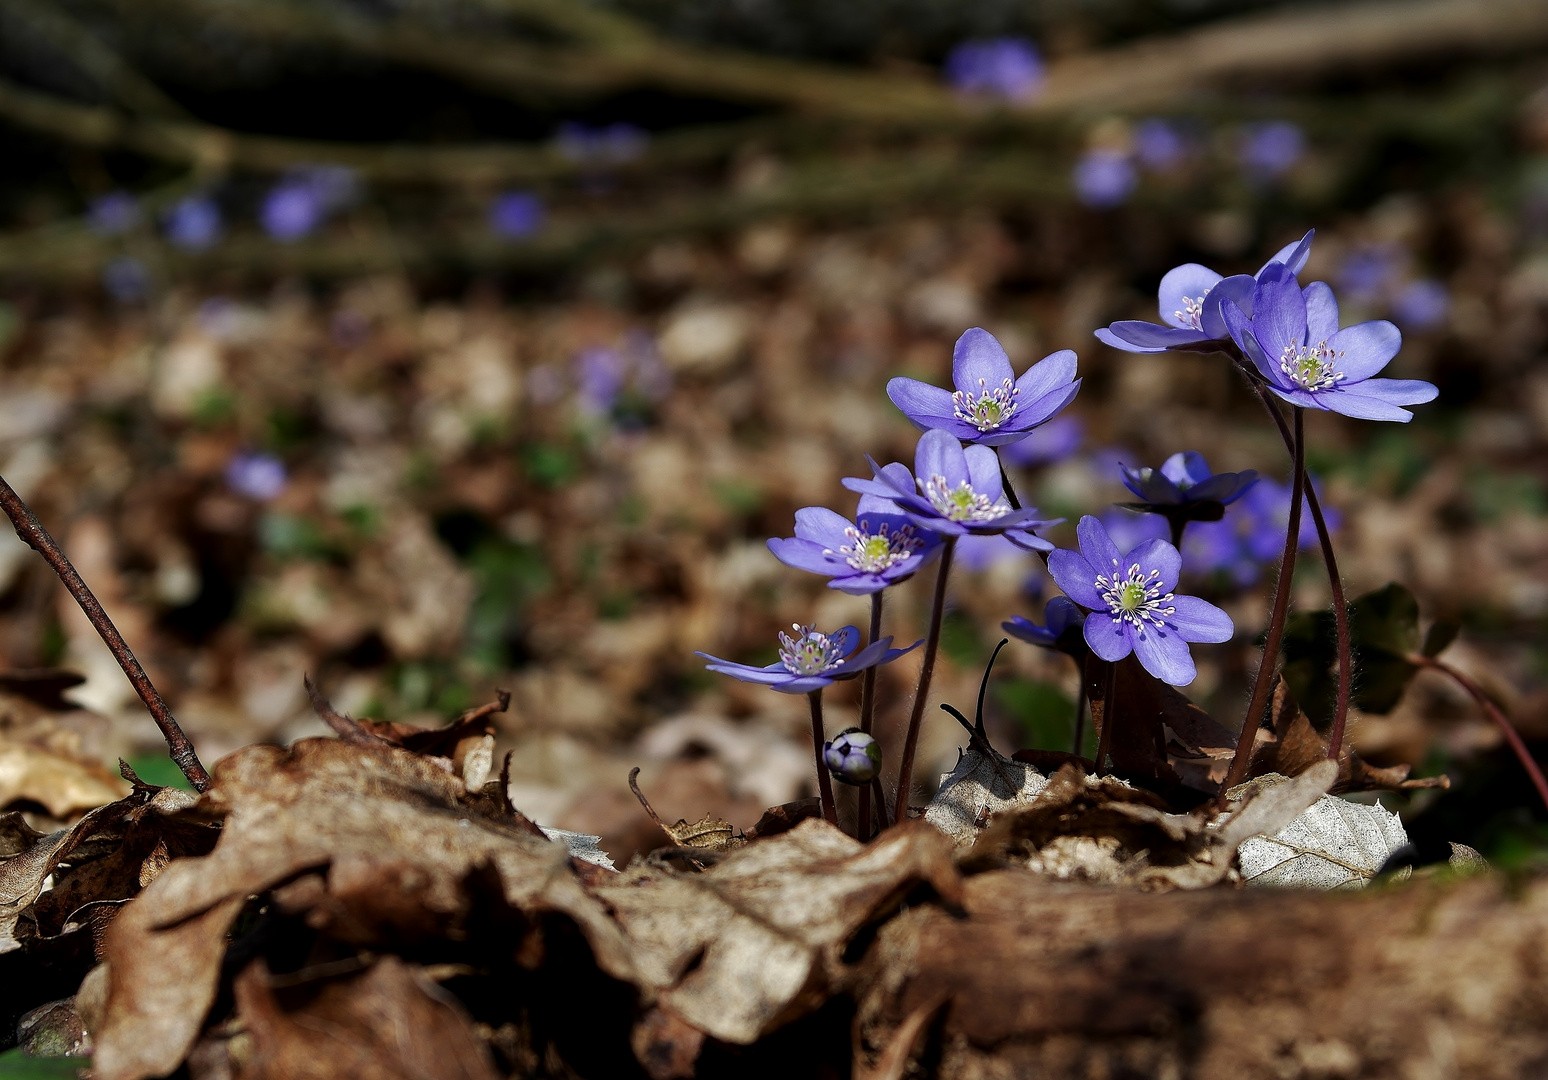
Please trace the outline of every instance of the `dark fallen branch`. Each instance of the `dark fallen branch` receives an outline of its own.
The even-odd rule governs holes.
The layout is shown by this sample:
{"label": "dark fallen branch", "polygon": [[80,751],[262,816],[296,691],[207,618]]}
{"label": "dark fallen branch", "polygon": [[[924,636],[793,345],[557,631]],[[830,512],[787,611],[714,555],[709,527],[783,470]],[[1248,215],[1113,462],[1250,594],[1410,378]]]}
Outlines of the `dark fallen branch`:
{"label": "dark fallen branch", "polygon": [[43,556],[106,644],[146,707],[167,743],[169,755],[192,786],[201,793],[210,787],[210,778],[189,740],[130,648],[97,599],[63,551],[12,487],[0,477],[0,506],[13,525],[19,538]]}

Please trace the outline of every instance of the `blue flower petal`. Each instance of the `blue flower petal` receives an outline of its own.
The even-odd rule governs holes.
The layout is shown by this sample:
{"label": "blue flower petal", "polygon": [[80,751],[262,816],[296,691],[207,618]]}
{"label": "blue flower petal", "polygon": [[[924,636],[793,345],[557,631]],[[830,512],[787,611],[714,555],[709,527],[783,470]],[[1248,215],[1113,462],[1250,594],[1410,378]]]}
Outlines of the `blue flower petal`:
{"label": "blue flower petal", "polygon": [[1196,677],[1196,669],[1187,645],[1178,634],[1162,628],[1151,627],[1142,632],[1133,633],[1133,649],[1137,658],[1146,671],[1162,681],[1175,686],[1188,685]]}
{"label": "blue flower petal", "polygon": [[768,548],[779,561],[790,567],[815,573],[829,575],[850,572],[850,566],[840,558],[824,554],[824,546],[799,538],[772,538],[767,541]]}
{"label": "blue flower petal", "polygon": [[904,377],[896,377],[888,381],[886,389],[888,397],[916,426],[926,430],[939,426],[937,422],[953,419],[954,407],[951,393],[943,389],[918,380]]}
{"label": "blue flower petal", "polygon": [[[1357,390],[1335,390],[1313,394],[1321,408],[1358,419],[1407,423],[1414,417],[1411,412],[1375,394],[1362,393]],[[1372,380],[1359,386],[1362,390],[1375,382],[1383,382],[1389,380]]]}
{"label": "blue flower petal", "polygon": [[[1100,573],[1110,574],[1114,565],[1119,562],[1121,555],[1102,522],[1093,515],[1082,516],[1077,526],[1077,534],[1080,552],[1090,566]],[[1100,603],[1087,605],[1078,597],[1074,597],[1067,588],[1064,592],[1087,607],[1096,608],[1104,606]]]}
{"label": "blue flower petal", "polygon": [[953,383],[958,390],[978,393],[982,388],[980,383],[992,390],[1008,379],[1014,381],[1014,373],[1007,354],[999,341],[984,329],[975,327],[964,332],[955,343],[953,354]]}
{"label": "blue flower petal", "polygon": [[933,477],[942,477],[949,488],[954,488],[964,481],[970,481],[969,467],[961,443],[949,433],[939,430],[931,430],[922,435],[916,447],[914,476],[928,484]]}
{"label": "blue flower petal", "polygon": [[1168,620],[1176,629],[1178,634],[1184,642],[1219,643],[1229,641],[1234,633],[1234,622],[1222,609],[1199,598],[1185,595],[1174,596],[1171,605],[1176,612]]}
{"label": "blue flower petal", "polygon": [[1328,338],[1329,346],[1338,355],[1334,367],[1345,376],[1344,386],[1367,380],[1385,368],[1401,347],[1401,331],[1392,323],[1384,320],[1360,323],[1339,331]]}
{"label": "blue flower petal", "polygon": [[1041,626],[1022,616],[1014,616],[1009,620],[1002,622],[1002,628],[1007,634],[1034,645],[1051,649],[1059,636],[1049,628]]}
{"label": "blue flower petal", "polygon": [[1222,280],[1211,292],[1206,300],[1203,317],[1203,332],[1211,339],[1223,339],[1230,334],[1223,317],[1222,306],[1233,303],[1250,316],[1252,309],[1252,301],[1256,286],[1256,279],[1247,275],[1233,275]]}
{"label": "blue flower petal", "polygon": [[1020,408],[1025,408],[1068,384],[1075,378],[1078,358],[1074,351],[1066,349],[1052,353],[1031,366],[1015,383]]}
{"label": "blue flower petal", "polygon": [[1108,328],[1096,330],[1096,336],[1105,343],[1126,351],[1166,351],[1173,348],[1200,343],[1209,340],[1205,334],[1197,330],[1160,326],[1149,322],[1131,320],[1112,323]]}
{"label": "blue flower petal", "polygon": [[1302,291],[1307,313],[1307,344],[1314,344],[1331,339],[1339,330],[1339,309],[1337,301],[1330,286],[1323,282],[1313,282]]}
{"label": "blue flower petal", "polygon": [[1172,327],[1198,333],[1199,329],[1183,319],[1181,314],[1188,300],[1200,305],[1212,289],[1222,280],[1221,275],[1200,264],[1190,263],[1174,267],[1162,277],[1158,290],[1159,313],[1163,322]]}
{"label": "blue flower petal", "polygon": [[848,539],[846,532],[851,526],[850,521],[828,508],[812,506],[800,509],[795,514],[795,537],[835,551],[844,545]]}
{"label": "blue flower petal", "polygon": [[1083,635],[1089,647],[1101,659],[1114,662],[1127,656],[1134,648],[1132,633],[1125,622],[1095,612],[1085,620]]}
{"label": "blue flower petal", "polygon": [[1276,360],[1287,347],[1298,349],[1306,343],[1307,314],[1306,303],[1296,278],[1284,267],[1276,265],[1266,268],[1259,282],[1253,301],[1252,332],[1266,354]]}
{"label": "blue flower petal", "polygon": [[1181,556],[1177,549],[1165,540],[1151,539],[1139,544],[1122,558],[1121,565],[1126,573],[1128,567],[1137,563],[1147,578],[1151,571],[1159,571],[1158,582],[1163,592],[1171,592],[1176,586],[1180,574]]}
{"label": "blue flower petal", "polygon": [[1066,549],[1057,549],[1049,555],[1048,570],[1061,590],[1075,603],[1092,610],[1106,610],[1106,605],[1095,585],[1097,572],[1086,558],[1077,552]]}
{"label": "blue flower petal", "polygon": [[1308,231],[1301,240],[1285,245],[1259,270],[1259,276],[1271,266],[1278,264],[1285,265],[1294,274],[1298,275],[1305,266],[1315,234],[1315,229]]}

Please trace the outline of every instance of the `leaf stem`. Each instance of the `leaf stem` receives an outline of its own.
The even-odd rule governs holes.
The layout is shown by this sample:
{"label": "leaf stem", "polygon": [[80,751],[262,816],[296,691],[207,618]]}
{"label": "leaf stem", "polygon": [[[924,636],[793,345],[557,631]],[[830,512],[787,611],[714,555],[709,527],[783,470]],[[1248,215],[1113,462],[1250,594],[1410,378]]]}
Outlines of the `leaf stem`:
{"label": "leaf stem", "polygon": [[47,561],[103,640],[135,689],[166,741],[170,757],[197,792],[205,792],[212,783],[194,748],[121,634],[71,562],[21,498],[4,479],[0,477],[0,506],[15,528],[18,537],[39,553]]}
{"label": "leaf stem", "polygon": [[[1247,710],[1229,771],[1220,788],[1219,805],[1223,808],[1226,791],[1242,782],[1250,762],[1253,743],[1266,705],[1286,625],[1294,568],[1298,549],[1303,493],[1305,487],[1303,411],[1298,406],[1294,410],[1295,432],[1284,431],[1291,440],[1293,479],[1285,543],[1261,660],[1255,676]],[[1277,408],[1260,389],[1266,407],[1283,431],[1285,423]]]}
{"label": "leaf stem", "polygon": [[897,822],[907,821],[910,786],[918,738],[938,649],[945,601],[946,585],[954,551],[956,537],[948,536],[944,540],[940,558],[922,665],[908,724],[902,757],[900,763],[892,821]]}
{"label": "leaf stem", "polygon": [[[877,666],[873,665],[865,670],[862,677],[859,728],[866,734],[872,734],[875,701],[875,686],[877,675]],[[860,787],[858,794],[857,825],[857,836],[862,842],[870,838],[871,785]],[[879,640],[885,588],[871,593],[869,634],[865,646]],[[885,805],[880,805],[879,816],[885,819]]]}
{"label": "leaf stem", "polygon": [[1020,510],[1022,507],[1016,494],[1007,470],[1003,461],[996,452],[996,459],[999,466],[1003,492],[1009,504],[1013,510]]}
{"label": "leaf stem", "polygon": [[837,825],[836,805],[830,776],[823,755],[825,737],[823,720],[822,689],[809,692],[808,696],[810,704],[815,763],[824,818],[832,825]]}
{"label": "leaf stem", "polygon": [[1462,672],[1435,658],[1419,655],[1412,655],[1407,658],[1411,663],[1440,672],[1448,676],[1460,686],[1473,698],[1502,733],[1530,778],[1541,800],[1548,808],[1548,781],[1512,722],[1493,702],[1476,682]]}
{"label": "leaf stem", "polygon": [[1072,752],[1077,757],[1083,757],[1083,752],[1085,709],[1087,698],[1087,688],[1083,673],[1079,683],[1074,719],[1074,735]]}

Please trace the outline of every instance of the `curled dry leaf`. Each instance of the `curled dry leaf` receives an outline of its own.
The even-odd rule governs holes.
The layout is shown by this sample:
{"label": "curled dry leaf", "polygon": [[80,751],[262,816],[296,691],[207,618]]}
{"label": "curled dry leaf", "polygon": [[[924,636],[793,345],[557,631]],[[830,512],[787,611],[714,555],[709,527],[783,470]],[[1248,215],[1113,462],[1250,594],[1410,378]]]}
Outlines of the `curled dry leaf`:
{"label": "curled dry leaf", "polygon": [[[1283,886],[1325,889],[1362,888],[1408,840],[1399,818],[1378,805],[1359,805],[1331,795],[1324,795],[1282,828],[1272,832],[1268,827],[1253,830],[1259,834],[1244,839],[1238,852],[1244,881],[1248,886]],[[1268,775],[1231,790],[1233,795],[1253,789],[1259,799],[1297,781]],[[1322,771],[1332,773],[1332,762],[1323,762]]]}
{"label": "curled dry leaf", "polygon": [[925,809],[924,820],[944,832],[960,849],[971,846],[995,814],[1030,805],[1048,781],[1033,765],[994,754],[992,759],[975,747],[961,753],[953,771],[943,776],[937,793]]}
{"label": "curled dry leaf", "polygon": [[1187,814],[1170,813],[1159,797],[1110,777],[1088,777],[1077,764],[1061,767],[1034,802],[996,817],[960,861],[969,871],[1016,864],[1047,877],[1131,886],[1149,890],[1204,888],[1224,880],[1239,846],[1248,836],[1287,825],[1325,792],[1334,768],[1330,764],[1268,796],[1267,792],[1242,805],[1235,818],[1216,828],[1207,809]]}
{"label": "curled dry leaf", "polygon": [[127,791],[122,781],[98,764],[81,761],[46,748],[0,738],[0,808],[22,801],[40,805],[54,818],[66,819],[85,810],[105,805],[123,797]]}

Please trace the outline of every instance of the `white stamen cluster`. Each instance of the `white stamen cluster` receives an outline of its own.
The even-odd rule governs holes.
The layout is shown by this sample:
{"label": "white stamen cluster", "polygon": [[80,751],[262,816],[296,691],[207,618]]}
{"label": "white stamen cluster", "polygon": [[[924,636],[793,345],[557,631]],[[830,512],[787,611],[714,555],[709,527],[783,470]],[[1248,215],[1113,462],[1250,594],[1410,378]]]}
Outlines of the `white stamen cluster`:
{"label": "white stamen cluster", "polygon": [[[866,573],[880,573],[912,557],[915,551],[923,546],[923,540],[916,537],[914,526],[905,524],[894,530],[888,522],[882,522],[875,534],[869,531],[869,521],[862,519],[854,526],[845,528],[845,536],[851,542],[837,551],[851,568]],[[824,554],[831,555],[836,553],[825,549]]]}
{"label": "white stamen cluster", "polygon": [[800,676],[813,676],[825,674],[845,663],[839,647],[829,636],[816,631],[812,626],[792,625],[798,636],[794,637],[783,632],[779,634],[781,645],[778,655],[785,668],[793,674]]}
{"label": "white stamen cluster", "polygon": [[952,396],[955,417],[974,426],[981,432],[993,431],[1003,425],[1017,411],[1019,391],[1011,379],[1006,377],[1000,385],[991,390],[984,379],[978,379],[979,392],[957,390]]}
{"label": "white stamen cluster", "polygon": [[1174,311],[1174,318],[1195,330],[1202,331],[1203,297],[1194,298],[1182,297],[1183,307],[1179,310]]}
{"label": "white stamen cluster", "polygon": [[1170,604],[1175,595],[1169,592],[1161,596],[1160,571],[1152,569],[1147,575],[1137,563],[1131,564],[1125,575],[1121,570],[1119,560],[1113,559],[1111,574],[1099,574],[1094,582],[1115,622],[1127,622],[1142,636],[1149,625],[1159,625],[1165,616],[1175,615],[1175,607]]}
{"label": "white stamen cluster", "polygon": [[938,474],[926,480],[917,480],[923,493],[937,512],[949,520],[957,522],[983,522],[995,520],[1011,512],[1012,508],[1003,496],[993,501],[986,495],[975,491],[967,480],[960,481],[955,487],[949,486],[946,478]]}
{"label": "white stamen cluster", "polygon": [[1309,392],[1328,390],[1344,379],[1345,375],[1334,368],[1335,363],[1345,353],[1330,349],[1326,340],[1309,347],[1286,346],[1281,355],[1279,362],[1281,370],[1294,385]]}

